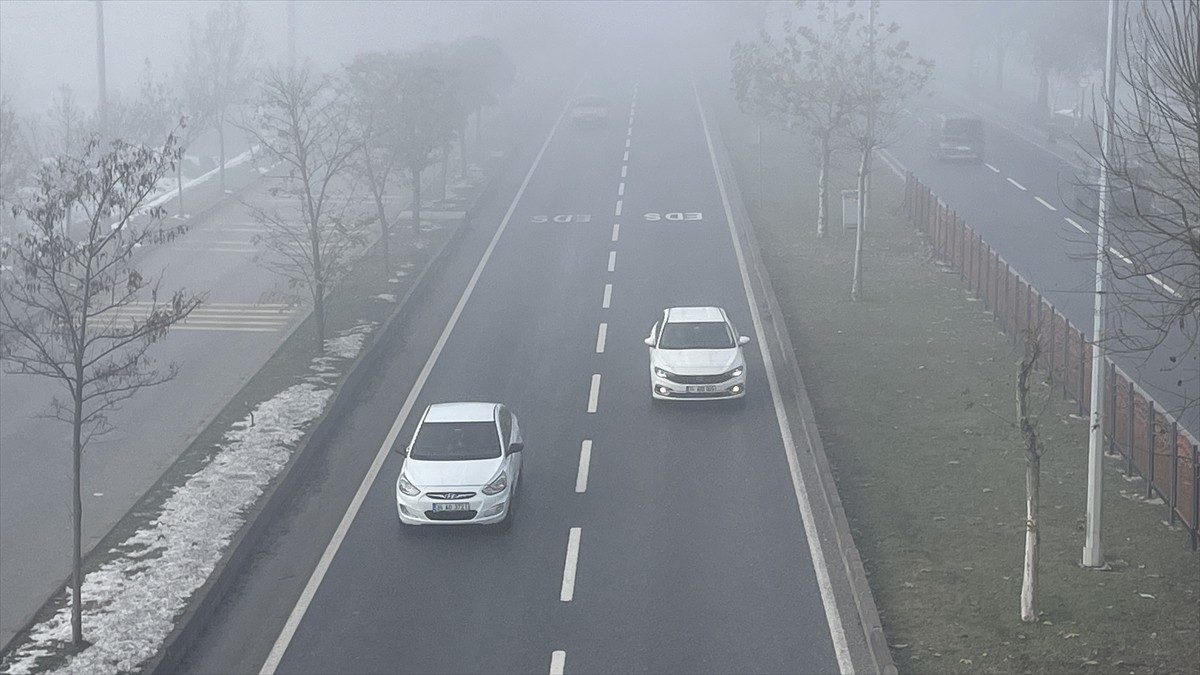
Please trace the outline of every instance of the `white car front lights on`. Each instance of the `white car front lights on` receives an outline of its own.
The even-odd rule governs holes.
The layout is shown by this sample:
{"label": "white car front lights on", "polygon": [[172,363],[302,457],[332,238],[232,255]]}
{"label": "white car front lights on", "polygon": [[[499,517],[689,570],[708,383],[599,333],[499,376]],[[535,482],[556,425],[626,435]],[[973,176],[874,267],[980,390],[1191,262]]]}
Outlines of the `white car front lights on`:
{"label": "white car front lights on", "polygon": [[482,493],[490,496],[495,495],[503,491],[507,488],[507,478],[505,472],[501,472],[499,476],[481,490]]}
{"label": "white car front lights on", "polygon": [[744,367],[737,367],[729,373],[729,377],[734,378],[742,376],[744,372]]}
{"label": "white car front lights on", "polygon": [[397,486],[399,491],[405,495],[410,496],[416,496],[420,494],[420,490],[410,482],[404,474],[401,474],[398,480]]}
{"label": "white car front lights on", "polygon": [[656,367],[654,370],[655,375],[659,377],[664,378],[670,379],[673,374],[661,368]]}

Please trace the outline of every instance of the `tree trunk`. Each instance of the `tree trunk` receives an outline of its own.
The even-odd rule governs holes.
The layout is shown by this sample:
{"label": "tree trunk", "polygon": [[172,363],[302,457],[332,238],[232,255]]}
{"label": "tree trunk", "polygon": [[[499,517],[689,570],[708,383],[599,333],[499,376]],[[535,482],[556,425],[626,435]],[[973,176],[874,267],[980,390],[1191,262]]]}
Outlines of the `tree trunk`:
{"label": "tree trunk", "polygon": [[82,445],[83,403],[82,391],[83,376],[82,353],[76,356],[73,403],[72,474],[72,516],[73,538],[72,569],[72,642],[77,648],[84,645],[82,630],[82,583],[83,579],[81,543],[82,537],[81,467]]}
{"label": "tree trunk", "polygon": [[219,144],[219,178],[220,189],[223,195],[226,189],[225,165],[226,161],[225,156],[224,119],[223,113],[218,116],[217,125]]}
{"label": "tree trunk", "polygon": [[829,209],[828,179],[831,160],[831,140],[827,134],[820,139],[820,163],[818,185],[818,218],[817,232],[819,237],[826,237],[828,233]]}
{"label": "tree trunk", "polygon": [[374,190],[375,203],[380,224],[383,266],[386,275],[390,277],[391,273],[390,266],[390,252],[389,247],[390,231],[386,211],[382,197],[382,190]]}
{"label": "tree trunk", "polygon": [[412,202],[413,232],[418,234],[421,230],[420,226],[421,210],[421,178],[422,168],[415,165],[410,169],[412,186]]}
{"label": "tree trunk", "polygon": [[314,292],[314,313],[317,324],[317,328],[318,348],[321,353],[325,353],[325,335],[326,325],[325,300],[325,286],[324,282],[317,282]]}
{"label": "tree trunk", "polygon": [[442,166],[441,177],[438,182],[441,202],[445,202],[446,198],[447,183],[449,176],[449,164],[451,149],[448,142],[443,142],[442,151]]}
{"label": "tree trunk", "polygon": [[475,122],[476,142],[475,144],[477,157],[482,161],[484,157],[482,139],[482,106],[477,106],[475,110]]}
{"label": "tree trunk", "polygon": [[1027,449],[1026,483],[1027,499],[1027,512],[1023,580],[1021,594],[1021,621],[1026,622],[1035,622],[1038,618],[1038,575],[1040,548],[1039,513],[1040,493],[1040,460],[1035,449],[1032,453]]}
{"label": "tree trunk", "polygon": [[1048,91],[1049,85],[1048,68],[1040,68],[1038,73],[1037,103],[1040,115],[1048,112],[1049,108]]}
{"label": "tree trunk", "polygon": [[183,197],[182,174],[182,157],[176,164],[177,188],[177,201],[178,205],[177,210],[177,214],[181,220],[184,216],[184,204]]}
{"label": "tree trunk", "polygon": [[864,300],[863,279],[865,262],[863,258],[863,251],[865,239],[867,208],[867,176],[870,169],[871,149],[865,149],[862,154],[857,184],[858,197],[857,202],[857,223],[851,295],[852,301],[860,301]]}
{"label": "tree trunk", "polygon": [[467,145],[465,140],[466,136],[467,126],[465,120],[459,134],[460,165],[458,175],[461,180],[467,175],[468,161]]}

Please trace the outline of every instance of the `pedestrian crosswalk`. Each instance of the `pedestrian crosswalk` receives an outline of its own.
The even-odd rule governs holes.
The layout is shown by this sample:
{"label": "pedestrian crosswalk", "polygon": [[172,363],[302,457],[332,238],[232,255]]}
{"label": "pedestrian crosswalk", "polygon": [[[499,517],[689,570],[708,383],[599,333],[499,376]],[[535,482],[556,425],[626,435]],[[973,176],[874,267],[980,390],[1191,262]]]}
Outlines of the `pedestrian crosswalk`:
{"label": "pedestrian crosswalk", "polygon": [[[284,329],[296,315],[296,309],[291,305],[280,303],[203,303],[191,312],[185,320],[172,326],[171,331],[219,331],[242,332],[277,332]],[[129,321],[144,320],[153,307],[149,301],[139,301],[110,311],[111,315]]]}

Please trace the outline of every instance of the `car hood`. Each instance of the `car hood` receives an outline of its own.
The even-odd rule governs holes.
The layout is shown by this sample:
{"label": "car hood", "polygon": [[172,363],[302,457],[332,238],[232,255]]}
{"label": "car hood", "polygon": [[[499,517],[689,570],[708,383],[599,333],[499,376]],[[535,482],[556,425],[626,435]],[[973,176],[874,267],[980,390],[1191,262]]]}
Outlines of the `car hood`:
{"label": "car hood", "polygon": [[685,375],[715,374],[726,372],[744,363],[740,348],[730,349],[694,349],[672,350],[654,349],[651,353],[651,364],[676,374]]}
{"label": "car hood", "polygon": [[437,461],[406,459],[403,471],[413,485],[423,490],[429,488],[477,488],[487,485],[500,471],[503,461],[503,456],[489,459],[454,461]]}

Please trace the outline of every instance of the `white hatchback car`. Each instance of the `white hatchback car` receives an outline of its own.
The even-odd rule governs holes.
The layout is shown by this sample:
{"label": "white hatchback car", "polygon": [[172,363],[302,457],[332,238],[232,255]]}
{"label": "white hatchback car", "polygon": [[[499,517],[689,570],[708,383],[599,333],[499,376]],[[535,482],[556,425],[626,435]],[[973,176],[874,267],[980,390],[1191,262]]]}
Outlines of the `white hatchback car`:
{"label": "white hatchback car", "polygon": [[396,485],[396,496],[399,519],[405,525],[450,524],[495,524],[509,521],[520,476],[523,443],[518,420],[502,403],[456,402],[429,405],[422,416],[411,443],[400,451],[406,455]]}
{"label": "white hatchback car", "polygon": [[746,389],[745,364],[742,346],[749,342],[749,337],[738,335],[723,309],[716,307],[674,307],[664,310],[661,321],[655,323],[644,343],[649,347],[651,388],[652,397],[657,400],[702,398],[709,399],[731,399],[744,397]]}

